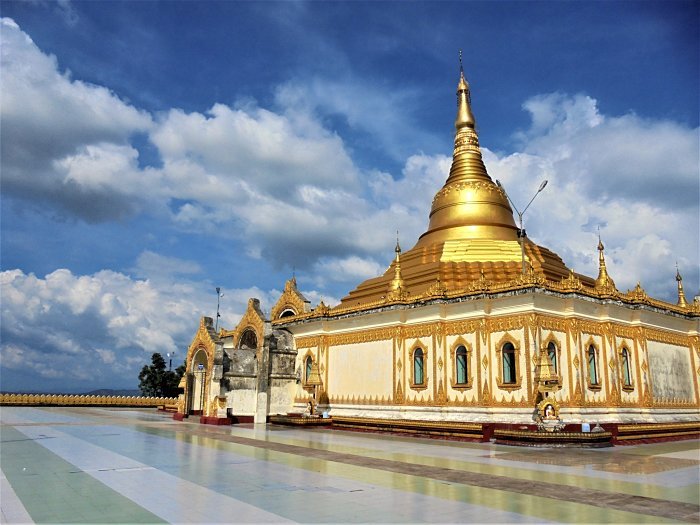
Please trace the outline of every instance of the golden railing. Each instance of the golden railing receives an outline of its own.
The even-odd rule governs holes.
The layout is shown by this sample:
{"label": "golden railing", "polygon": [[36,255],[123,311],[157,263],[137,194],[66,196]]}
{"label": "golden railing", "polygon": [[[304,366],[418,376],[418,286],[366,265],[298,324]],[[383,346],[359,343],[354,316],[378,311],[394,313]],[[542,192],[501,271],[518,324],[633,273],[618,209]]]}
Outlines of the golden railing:
{"label": "golden railing", "polygon": [[0,393],[0,405],[5,406],[103,406],[126,407],[160,407],[164,408],[177,404],[177,398],[161,397],[117,396],[78,395],[62,394],[32,394]]}

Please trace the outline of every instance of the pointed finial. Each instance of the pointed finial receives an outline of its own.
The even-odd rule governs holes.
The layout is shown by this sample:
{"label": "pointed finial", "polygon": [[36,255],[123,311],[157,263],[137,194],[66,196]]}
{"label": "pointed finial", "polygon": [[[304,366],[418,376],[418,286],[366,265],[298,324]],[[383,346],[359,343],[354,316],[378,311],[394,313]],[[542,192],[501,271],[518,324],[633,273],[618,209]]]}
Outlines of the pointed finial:
{"label": "pointed finial", "polygon": [[464,127],[475,128],[475,120],[470,107],[471,101],[470,90],[469,85],[465,78],[462,59],[462,53],[460,49],[459,57],[460,65],[460,77],[457,88],[458,104],[458,108],[457,117],[455,123],[455,128],[459,130]]}
{"label": "pointed finial", "polygon": [[401,257],[401,249],[399,243],[399,233],[397,229],[397,241],[395,249],[394,273],[394,277],[390,283],[387,295],[384,297],[388,300],[394,300],[399,299],[405,295],[404,282],[402,276],[400,255]]}
{"label": "pointed finial", "polygon": [[677,261],[676,264],[676,270],[677,268],[676,278],[678,289],[678,300],[677,304],[682,307],[687,307],[688,305],[684,292],[682,281],[682,277],[679,271]]}
{"label": "pointed finial", "polygon": [[615,290],[615,284],[611,277],[608,275],[606,265],[604,254],[604,246],[600,234],[600,230],[598,227],[598,236],[599,240],[598,244],[599,258],[599,273],[596,282],[596,288],[604,291]]}

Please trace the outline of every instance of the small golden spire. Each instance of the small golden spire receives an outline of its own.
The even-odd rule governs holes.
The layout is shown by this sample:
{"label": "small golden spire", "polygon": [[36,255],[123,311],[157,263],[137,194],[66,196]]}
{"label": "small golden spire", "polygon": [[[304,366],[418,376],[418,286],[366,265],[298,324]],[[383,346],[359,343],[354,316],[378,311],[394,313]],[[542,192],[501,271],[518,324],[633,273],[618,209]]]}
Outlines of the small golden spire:
{"label": "small golden spire", "polygon": [[538,387],[538,391],[543,392],[552,390],[552,385],[558,384],[559,378],[554,370],[554,366],[549,356],[548,348],[544,347],[541,347],[537,361],[535,372],[535,381]]}
{"label": "small golden spire", "polygon": [[615,284],[611,277],[608,275],[606,265],[604,254],[604,246],[601,239],[600,232],[598,234],[599,240],[597,248],[599,252],[599,273],[596,282],[595,289],[610,290],[615,290]]}
{"label": "small golden spire", "polygon": [[678,265],[676,262],[676,270],[677,268],[676,278],[678,289],[678,300],[677,304],[682,307],[687,307],[688,303],[685,296],[682,281],[682,277],[679,272]]}
{"label": "small golden spire", "polygon": [[316,361],[312,359],[311,370],[306,384],[309,386],[318,386],[323,384],[320,376],[319,367]]}
{"label": "small golden spire", "polygon": [[403,298],[406,295],[404,289],[404,283],[401,272],[401,263],[400,259],[402,251],[399,243],[398,232],[397,230],[397,240],[395,249],[394,272],[394,277],[389,286],[387,297],[386,295],[387,300],[394,300]]}

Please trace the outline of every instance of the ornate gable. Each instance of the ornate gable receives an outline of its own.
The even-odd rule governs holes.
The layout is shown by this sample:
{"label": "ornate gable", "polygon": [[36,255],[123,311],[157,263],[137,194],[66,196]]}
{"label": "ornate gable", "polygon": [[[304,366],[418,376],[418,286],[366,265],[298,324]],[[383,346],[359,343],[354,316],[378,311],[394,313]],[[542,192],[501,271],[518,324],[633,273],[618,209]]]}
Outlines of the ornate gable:
{"label": "ornate gable", "polygon": [[191,361],[197,350],[201,348],[205,350],[208,362],[212,363],[214,359],[215,346],[219,339],[218,335],[214,332],[213,321],[211,317],[202,317],[200,320],[200,325],[188,349],[186,360],[187,370],[191,370]]}
{"label": "ornate gable", "polygon": [[252,330],[255,334],[257,346],[261,346],[264,339],[265,331],[265,316],[260,307],[260,300],[253,298],[249,299],[247,308],[242,318],[234,330],[225,332],[221,335],[228,336],[232,336],[235,347],[240,347],[241,339],[246,331]]}
{"label": "ornate gable", "polygon": [[298,291],[295,276],[291,279],[286,281],[284,290],[280,298],[272,308],[270,316],[271,320],[281,319],[281,317],[294,316],[308,312],[311,310],[309,301]]}

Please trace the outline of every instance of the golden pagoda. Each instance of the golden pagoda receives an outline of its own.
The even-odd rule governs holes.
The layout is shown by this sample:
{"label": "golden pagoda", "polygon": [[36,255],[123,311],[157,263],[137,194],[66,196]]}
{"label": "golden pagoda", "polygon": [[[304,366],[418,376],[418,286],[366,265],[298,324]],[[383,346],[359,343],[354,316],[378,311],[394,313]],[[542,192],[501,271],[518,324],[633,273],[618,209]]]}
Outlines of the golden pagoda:
{"label": "golden pagoda", "polygon": [[[448,290],[463,289],[469,282],[478,280],[483,276],[492,283],[506,282],[514,279],[523,273],[523,254],[533,272],[556,282],[569,276],[571,272],[558,255],[524,237],[519,239],[519,230],[514,221],[512,208],[504,191],[489,175],[483,162],[471,102],[470,87],[461,68],[457,89],[457,111],[452,165],[446,182],[433,199],[427,231],[421,235],[413,248],[401,255],[401,268],[404,292],[414,297],[419,296],[438,280]],[[376,301],[382,298],[395,275],[397,260],[395,260],[383,275],[363,282],[341,300],[345,306]],[[592,279],[578,275],[579,280],[592,286]]]}
{"label": "golden pagoda", "polygon": [[645,429],[653,424],[665,434],[700,427],[700,300],[686,301],[679,270],[676,274],[678,301],[671,303],[650,297],[640,285],[622,293],[608,272],[602,240],[598,239],[598,278],[576,274],[556,254],[525,237],[521,212],[515,210],[504,189],[489,176],[480,149],[469,84],[460,66],[453,158],[448,177],[433,199],[427,228],[410,250],[403,252],[397,238],[393,260],[384,274],[361,283],[336,305],[319,304],[313,309],[291,278],[268,317],[254,298],[236,328],[213,333],[211,320],[201,325],[188,351],[188,381],[180,418],[195,412],[192,400],[200,398],[207,417],[214,417],[223,398],[233,420],[264,423],[268,417],[302,413],[318,401],[335,425],[464,435],[500,425],[546,424],[546,430],[556,430],[563,424],[605,423]]}

